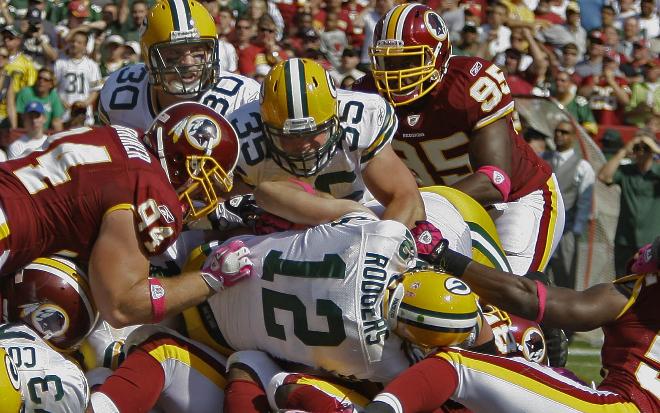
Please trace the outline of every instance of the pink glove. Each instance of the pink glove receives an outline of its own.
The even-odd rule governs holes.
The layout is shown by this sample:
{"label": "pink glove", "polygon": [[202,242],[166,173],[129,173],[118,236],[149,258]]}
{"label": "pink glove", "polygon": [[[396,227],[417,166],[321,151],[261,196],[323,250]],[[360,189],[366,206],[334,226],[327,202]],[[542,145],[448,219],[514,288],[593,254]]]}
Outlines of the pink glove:
{"label": "pink glove", "polygon": [[654,244],[648,244],[641,248],[636,255],[630,268],[632,272],[638,274],[654,272],[660,269],[660,237],[655,240]]}
{"label": "pink glove", "polygon": [[252,261],[248,257],[250,251],[241,240],[234,240],[228,244],[224,244],[214,249],[205,262],[201,274],[203,279],[208,284],[210,288],[217,292],[222,290],[226,287],[230,287],[244,278],[250,276],[253,265]]}
{"label": "pink glove", "polygon": [[430,256],[443,238],[441,231],[434,225],[428,221],[418,221],[414,223],[416,226],[411,231],[417,247],[418,256],[423,259]]}

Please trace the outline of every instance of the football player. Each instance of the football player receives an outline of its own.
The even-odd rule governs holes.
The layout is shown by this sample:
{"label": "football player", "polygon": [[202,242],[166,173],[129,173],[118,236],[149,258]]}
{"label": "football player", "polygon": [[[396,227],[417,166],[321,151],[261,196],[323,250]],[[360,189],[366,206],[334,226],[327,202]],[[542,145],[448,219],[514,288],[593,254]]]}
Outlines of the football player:
{"label": "football player", "polygon": [[24,158],[0,163],[0,277],[11,275],[38,257],[60,252],[88,264],[91,291],[101,316],[115,327],[154,322],[201,302],[210,295],[249,274],[247,250],[238,242],[209,257],[209,269],[192,271],[177,277],[160,280],[149,276],[149,256],[161,254],[174,241],[186,221],[193,220],[216,208],[220,194],[232,188],[231,174],[238,156],[238,142],[234,131],[224,118],[200,103],[185,102],[170,107],[158,116],[148,131],[143,134],[126,127],[78,128],[50,136],[41,149]]}
{"label": "football player", "polygon": [[636,412],[660,412],[660,390],[658,378],[660,371],[660,313],[657,309],[660,298],[660,236],[654,243],[640,250],[631,268],[634,274],[608,283],[601,283],[582,291],[546,286],[539,281],[518,277],[478,264],[449,249],[442,249],[439,258],[448,264],[447,269],[469,284],[482,298],[518,315],[574,331],[588,331],[601,326],[606,337],[601,353],[605,377],[595,390],[542,367],[521,361],[451,349],[447,349],[419,363],[390,383],[365,411],[369,413],[415,412],[432,411],[450,398],[463,404],[474,412],[505,412],[509,413],[534,411],[561,412],[589,411]]}
{"label": "football player", "polygon": [[395,6],[377,22],[370,52],[373,70],[354,86],[354,90],[378,92],[394,106],[399,125],[392,145],[397,153],[416,176],[421,186],[436,185],[449,185],[468,194],[490,210],[514,273],[522,275],[530,271],[543,270],[559,240],[564,224],[564,209],[556,181],[549,166],[533,152],[513,127],[514,102],[502,71],[490,62],[476,57],[452,56],[448,31],[442,18],[428,6],[412,3]]}
{"label": "football player", "polygon": [[[380,96],[336,89],[329,75],[322,66],[312,60],[294,58],[277,64],[264,79],[260,101],[248,103],[236,111],[228,118],[237,132],[241,142],[241,154],[236,171],[242,182],[252,187],[264,181],[275,181],[295,179],[302,184],[333,196],[361,202],[371,199],[372,195],[387,207],[383,218],[398,220],[410,228],[425,218],[423,205],[413,177],[391,148],[391,140],[397,127],[397,120],[390,105]],[[245,187],[235,192],[251,192]]]}
{"label": "football player", "polygon": [[[0,368],[0,410],[13,413],[24,412],[38,412],[69,413],[85,411],[89,397],[89,388],[85,375],[76,364],[54,350],[34,331],[25,325],[17,324],[0,324],[0,356],[3,362]],[[5,379],[5,375],[9,375],[9,384]],[[22,398],[23,408],[18,404]]]}
{"label": "football player", "polygon": [[214,20],[204,6],[194,0],[158,0],[147,14],[141,33],[141,49],[143,62],[125,67],[111,74],[101,90],[99,105],[99,118],[105,123],[146,130],[158,113],[174,103],[193,100],[202,103],[225,117],[244,103],[259,99],[259,85],[255,80],[220,70],[218,39]]}

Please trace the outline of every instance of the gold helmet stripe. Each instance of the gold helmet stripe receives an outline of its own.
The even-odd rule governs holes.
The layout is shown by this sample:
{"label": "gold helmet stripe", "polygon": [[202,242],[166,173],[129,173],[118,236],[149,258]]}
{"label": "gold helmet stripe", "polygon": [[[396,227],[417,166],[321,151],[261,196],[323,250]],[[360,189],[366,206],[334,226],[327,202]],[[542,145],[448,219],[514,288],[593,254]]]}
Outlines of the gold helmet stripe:
{"label": "gold helmet stripe", "polygon": [[382,32],[385,37],[380,40],[391,39],[396,39],[401,40],[404,27],[403,27],[407,16],[415,5],[416,4],[406,4],[398,6],[389,12],[386,18]]}
{"label": "gold helmet stripe", "polygon": [[174,31],[188,31],[194,28],[190,25],[193,21],[188,0],[168,0],[169,5],[172,12],[172,20]]}
{"label": "gold helmet stripe", "polygon": [[287,99],[288,119],[299,119],[309,117],[309,111],[307,97],[305,92],[306,88],[305,81],[305,68],[302,59],[290,59],[284,65]]}

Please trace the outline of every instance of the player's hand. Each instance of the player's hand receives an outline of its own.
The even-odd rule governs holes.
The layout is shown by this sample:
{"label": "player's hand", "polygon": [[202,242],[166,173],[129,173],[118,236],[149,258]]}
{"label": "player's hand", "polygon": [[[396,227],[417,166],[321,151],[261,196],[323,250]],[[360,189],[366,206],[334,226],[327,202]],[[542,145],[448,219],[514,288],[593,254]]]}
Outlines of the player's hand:
{"label": "player's hand", "polygon": [[233,228],[239,226],[250,226],[259,214],[263,212],[257,205],[254,197],[251,193],[244,195],[237,195],[219,204],[215,211],[208,215],[209,220],[213,228],[217,230],[224,230]]}
{"label": "player's hand", "polygon": [[414,238],[417,249],[418,257],[428,262],[428,257],[429,259],[443,238],[441,231],[430,222],[425,220],[415,222],[415,226],[411,231]]}
{"label": "player's hand", "polygon": [[654,272],[660,269],[660,236],[652,244],[648,244],[640,249],[633,260],[631,267],[631,272],[638,274]]}
{"label": "player's hand", "polygon": [[241,240],[234,240],[228,244],[222,245],[213,250],[211,254],[205,262],[201,272],[202,277],[212,290],[218,292],[227,287],[230,287],[245,278],[250,276],[253,267],[253,263],[249,258],[250,251]]}

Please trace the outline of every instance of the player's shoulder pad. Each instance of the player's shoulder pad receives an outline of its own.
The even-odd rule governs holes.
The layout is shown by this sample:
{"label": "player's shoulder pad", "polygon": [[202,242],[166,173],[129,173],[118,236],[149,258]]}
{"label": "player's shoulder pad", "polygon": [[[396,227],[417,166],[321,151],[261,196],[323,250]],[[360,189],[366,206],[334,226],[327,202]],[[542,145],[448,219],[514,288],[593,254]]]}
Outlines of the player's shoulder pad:
{"label": "player's shoulder pad", "polygon": [[243,75],[235,73],[224,71],[220,71],[219,79],[221,84],[223,78],[233,78],[238,79],[243,82],[242,89],[243,87],[243,95],[251,98],[245,101],[250,102],[254,100],[258,100],[261,87],[260,83],[253,79]]}

